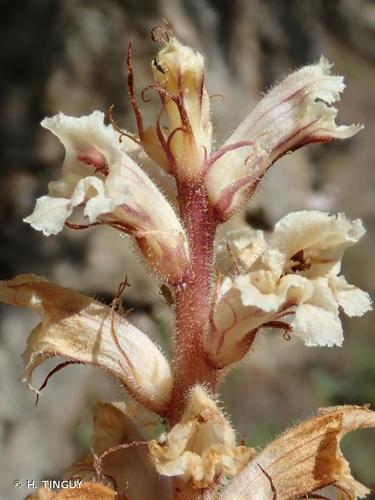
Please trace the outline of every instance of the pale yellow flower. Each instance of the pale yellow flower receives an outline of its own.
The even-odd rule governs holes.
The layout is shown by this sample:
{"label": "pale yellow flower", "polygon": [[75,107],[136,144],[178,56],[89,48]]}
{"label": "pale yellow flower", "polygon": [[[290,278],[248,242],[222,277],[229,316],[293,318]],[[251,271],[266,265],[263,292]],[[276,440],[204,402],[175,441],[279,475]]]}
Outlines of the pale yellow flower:
{"label": "pale yellow flower", "polygon": [[241,471],[254,453],[255,450],[236,445],[235,434],[233,429],[218,407],[216,402],[210,398],[206,391],[200,386],[195,386],[191,391],[187,407],[181,421],[177,424],[167,433],[162,435],[158,440],[154,440],[149,443],[149,447],[152,459],[156,468],[160,474],[171,477],[176,477],[185,482],[189,482],[194,488],[205,488],[211,486],[222,475],[234,475]]}

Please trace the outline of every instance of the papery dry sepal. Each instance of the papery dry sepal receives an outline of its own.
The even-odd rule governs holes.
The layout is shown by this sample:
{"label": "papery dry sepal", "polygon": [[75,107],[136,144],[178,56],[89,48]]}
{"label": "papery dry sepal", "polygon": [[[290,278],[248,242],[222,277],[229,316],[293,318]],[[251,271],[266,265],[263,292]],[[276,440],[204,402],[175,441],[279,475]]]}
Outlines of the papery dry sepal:
{"label": "papery dry sepal", "polygon": [[[171,496],[171,487],[169,479],[161,477],[154,468],[149,458],[146,438],[141,427],[137,425],[137,421],[129,416],[126,403],[122,402],[112,403],[106,403],[96,402],[93,414],[93,430],[91,442],[91,453],[84,459],[76,462],[65,471],[64,478],[69,479],[79,478],[85,481],[100,481],[116,490],[116,494],[124,494],[132,500],[168,500]],[[154,422],[149,420],[148,425],[158,425],[154,415]]]}
{"label": "papery dry sepal", "polygon": [[0,282],[0,301],[37,310],[41,317],[41,323],[35,327],[28,338],[27,347],[22,356],[23,364],[22,379],[30,385],[33,371],[46,359],[55,356],[82,363],[101,367],[107,371],[138,400],[153,411],[162,412],[170,400],[172,388],[172,375],[168,362],[155,344],[144,334],[111,308],[100,303],[91,298],[49,282],[44,278],[33,275],[19,275],[11,280]]}
{"label": "papery dry sepal", "polygon": [[375,413],[366,407],[352,406],[343,406],[323,409],[320,415],[305,421],[286,432],[276,439],[255,457],[251,461],[245,469],[236,476],[220,495],[219,500],[275,500],[289,500],[305,497],[313,497],[314,493],[327,486],[335,486],[338,497],[353,500],[364,497],[371,492],[352,477],[349,466],[340,449],[340,441],[345,434],[354,430],[375,427]]}

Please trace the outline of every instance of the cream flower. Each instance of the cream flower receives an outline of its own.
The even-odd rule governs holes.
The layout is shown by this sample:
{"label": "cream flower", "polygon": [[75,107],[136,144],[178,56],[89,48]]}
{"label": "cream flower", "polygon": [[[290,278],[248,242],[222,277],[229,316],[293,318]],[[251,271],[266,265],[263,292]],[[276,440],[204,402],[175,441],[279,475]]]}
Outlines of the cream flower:
{"label": "cream flower", "polygon": [[286,153],[295,150],[308,143],[329,141],[335,138],[344,139],[356,134],[362,127],[356,125],[346,126],[336,126],[335,121],[337,110],[331,104],[340,99],[339,95],[344,89],[343,77],[330,75],[331,65],[323,56],[318,64],[306,66],[288,76],[282,83],[273,88],[244,120],[223,145],[208,161],[209,165],[206,181],[209,197],[221,220],[226,220],[247,201],[265,172],[275,161]]}
{"label": "cream flower", "polygon": [[157,412],[163,412],[170,400],[173,382],[170,367],[163,354],[146,335],[132,325],[123,317],[110,308],[85,295],[74,292],[49,282],[43,278],[32,275],[20,275],[11,280],[0,282],[0,302],[29,308],[37,310],[41,317],[41,323],[35,327],[28,338],[27,347],[22,357],[23,361],[22,379],[32,388],[31,381],[33,371],[45,360],[54,356],[62,357],[69,361],[101,367],[109,373],[139,401],[147,407]]}
{"label": "cream flower", "polygon": [[218,365],[223,366],[242,358],[251,344],[258,329],[262,327],[272,327],[281,328],[302,338],[307,346],[341,345],[343,340],[342,328],[339,316],[339,306],[350,316],[360,316],[371,309],[371,302],[367,293],[347,283],[343,276],[338,276],[344,250],[358,241],[365,231],[360,220],[349,221],[343,214],[335,216],[313,211],[303,211],[289,214],[278,222],[270,235],[266,235],[261,231],[251,232],[247,238],[242,231],[237,242],[235,233],[229,236],[226,244],[221,244],[219,252],[226,252],[232,262],[231,268],[232,274],[223,279],[219,286],[211,317],[211,331],[205,341],[210,359]]}
{"label": "cream flower", "polygon": [[154,440],[149,443],[151,456],[156,468],[160,474],[171,477],[175,476],[185,482],[189,482],[193,488],[205,488],[211,486],[220,475],[234,475],[242,470],[254,453],[254,450],[241,446],[236,446],[234,432],[227,419],[223,416],[215,402],[211,399],[203,388],[196,385],[191,391],[187,408],[180,422],[173,427],[167,434],[163,434],[158,440]]}
{"label": "cream flower", "polygon": [[61,114],[42,120],[42,125],[57,136],[65,148],[66,154],[60,180],[49,183],[49,194],[38,199],[33,213],[24,220],[34,228],[42,231],[46,235],[56,234],[62,230],[66,221],[77,207],[83,207],[83,215],[87,218],[89,223],[103,222],[134,236],[141,250],[153,269],[172,280],[179,280],[184,273],[188,263],[188,250],[184,230],[174,210],[151,180],[124,150],[119,140],[119,135],[111,125],[107,126],[103,123],[104,114],[97,111],[89,115],[78,118],[70,117]]}
{"label": "cream flower", "polygon": [[176,38],[168,36],[165,46],[161,49],[152,63],[152,67],[156,84],[154,88],[159,91],[162,103],[162,110],[166,113],[168,120],[168,132],[166,136],[163,132],[158,121],[156,126],[146,130],[143,139],[144,146],[152,158],[170,173],[175,173],[178,178],[186,181],[199,178],[205,166],[205,159],[211,148],[212,125],[210,119],[209,98],[205,86],[205,81],[203,56],[187,46],[182,45]]}
{"label": "cream flower", "polygon": [[336,487],[337,498],[354,500],[365,496],[371,492],[352,477],[349,464],[344,458],[339,446],[343,436],[349,432],[359,429],[375,427],[375,413],[365,407],[347,406],[342,406],[323,409],[320,415],[305,421],[281,435],[250,461],[247,467],[234,478],[219,496],[218,500],[272,500],[276,498],[281,500],[303,498],[324,498],[318,495],[318,490],[328,486]]}

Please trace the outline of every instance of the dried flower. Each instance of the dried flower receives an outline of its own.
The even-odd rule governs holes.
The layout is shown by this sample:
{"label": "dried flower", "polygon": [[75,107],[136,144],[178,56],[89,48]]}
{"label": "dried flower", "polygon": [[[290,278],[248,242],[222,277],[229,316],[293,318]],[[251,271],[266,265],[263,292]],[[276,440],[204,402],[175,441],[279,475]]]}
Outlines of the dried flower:
{"label": "dried flower", "polygon": [[92,451],[86,458],[75,463],[65,471],[64,477],[68,479],[79,478],[86,482],[102,480],[116,490],[118,494],[125,494],[133,500],[167,500],[171,495],[171,486],[169,480],[160,476],[149,460],[145,437],[137,426],[137,421],[132,419],[128,412],[127,407],[122,401],[118,403],[96,403],[94,410],[94,424],[91,447]]}
{"label": "dried flower", "polygon": [[171,398],[172,377],[168,362],[154,343],[144,334],[111,308],[96,301],[89,297],[48,282],[43,278],[32,275],[20,275],[11,280],[0,282],[0,302],[36,309],[41,317],[41,322],[30,334],[25,351],[22,356],[23,362],[22,378],[32,389],[31,382],[32,373],[43,361],[53,356],[63,357],[67,360],[102,367],[108,372],[138,400],[155,411],[163,411]]}
{"label": "dried flower", "polygon": [[351,406],[340,406],[321,410],[321,415],[305,421],[281,435],[256,456],[242,472],[237,475],[219,496],[219,500],[258,500],[291,499],[306,497],[314,498],[314,493],[327,486],[332,486],[336,488],[338,498],[349,498],[354,500],[365,496],[371,491],[353,479],[349,465],[343,456],[339,446],[342,437],[347,433],[357,429],[375,427],[375,412],[369,410],[365,407]]}

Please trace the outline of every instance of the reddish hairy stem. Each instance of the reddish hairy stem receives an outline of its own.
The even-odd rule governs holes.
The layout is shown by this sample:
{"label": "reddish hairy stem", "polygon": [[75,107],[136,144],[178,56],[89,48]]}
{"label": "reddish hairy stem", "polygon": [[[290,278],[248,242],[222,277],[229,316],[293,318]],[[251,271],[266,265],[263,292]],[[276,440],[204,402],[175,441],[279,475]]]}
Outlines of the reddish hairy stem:
{"label": "reddish hairy stem", "polygon": [[184,410],[187,395],[191,387],[196,384],[203,384],[214,392],[218,381],[218,371],[209,363],[202,346],[202,336],[205,329],[209,328],[209,318],[212,277],[213,245],[217,223],[216,217],[208,202],[208,196],[203,182],[189,183],[178,182],[178,188],[181,218],[188,236],[190,247],[191,264],[185,280],[176,291],[176,333],[174,350],[175,374],[175,382],[172,402],[168,415],[171,424],[178,422]]}

